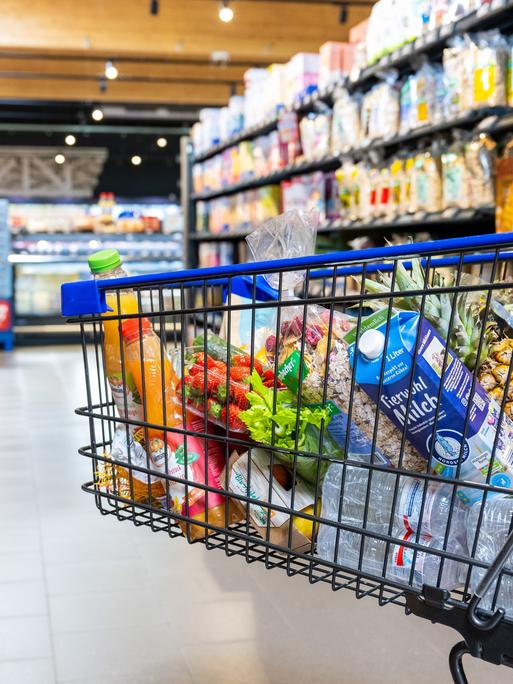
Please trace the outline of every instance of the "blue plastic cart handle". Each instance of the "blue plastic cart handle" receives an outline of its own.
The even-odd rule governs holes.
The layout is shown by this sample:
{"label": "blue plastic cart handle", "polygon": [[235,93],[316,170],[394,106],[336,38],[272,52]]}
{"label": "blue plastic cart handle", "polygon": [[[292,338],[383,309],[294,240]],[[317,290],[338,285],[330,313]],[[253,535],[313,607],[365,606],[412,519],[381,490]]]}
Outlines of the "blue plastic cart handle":
{"label": "blue plastic cart handle", "polygon": [[[345,263],[353,267],[343,270],[337,268],[336,275],[352,275],[362,271],[362,262],[376,261],[376,263],[366,266],[366,271],[387,270],[392,266],[382,262],[399,257],[430,255],[470,250],[513,246],[513,233],[500,233],[435,241],[360,250],[349,250],[298,258],[240,264],[200,269],[192,269],[108,280],[91,280],[62,284],[61,289],[61,304],[63,317],[105,313],[109,311],[105,295],[106,291],[162,284],[190,287],[201,286],[206,279],[209,286],[216,285],[227,286],[227,277],[260,275],[281,269],[296,270],[308,268],[337,266]],[[472,263],[479,263],[495,258],[494,254],[465,256]],[[334,269],[316,271],[318,277],[334,275]],[[274,299],[268,292],[266,297],[261,291],[261,300]],[[453,257],[454,264],[458,262],[458,258]]]}

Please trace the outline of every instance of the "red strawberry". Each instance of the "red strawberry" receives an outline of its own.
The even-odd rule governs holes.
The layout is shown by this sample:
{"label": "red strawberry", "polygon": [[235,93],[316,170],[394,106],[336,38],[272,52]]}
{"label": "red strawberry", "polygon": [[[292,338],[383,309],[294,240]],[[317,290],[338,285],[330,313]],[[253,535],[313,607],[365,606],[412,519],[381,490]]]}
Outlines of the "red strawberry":
{"label": "red strawberry", "polygon": [[273,380],[274,380],[275,374],[274,376],[274,371],[269,368],[264,370],[262,374],[261,374],[264,381]]}
{"label": "red strawberry", "polygon": [[230,368],[230,379],[235,382],[249,382],[250,371],[249,367],[242,367],[238,366]]}
{"label": "red strawberry", "polygon": [[246,395],[250,388],[247,389],[236,384],[232,384],[230,387],[231,392],[230,393],[231,398],[237,405],[241,410],[246,410],[249,406],[249,402]]}
{"label": "red strawberry", "polygon": [[261,375],[263,371],[263,367],[261,363],[258,359],[253,359],[253,364],[251,364],[251,357],[247,354],[237,354],[232,357],[231,362],[232,367],[244,367],[249,369],[252,366]]}
{"label": "red strawberry", "polygon": [[197,393],[203,394],[205,389],[205,382],[204,373],[202,372],[192,376],[191,375],[192,379],[190,384],[191,388]]}
{"label": "red strawberry", "polygon": [[[232,404],[229,407],[229,421],[228,426],[230,430],[245,431],[247,426],[243,423],[238,416],[240,412],[240,408]],[[227,408],[223,407],[221,414],[221,419],[224,424],[226,424],[227,416]]]}

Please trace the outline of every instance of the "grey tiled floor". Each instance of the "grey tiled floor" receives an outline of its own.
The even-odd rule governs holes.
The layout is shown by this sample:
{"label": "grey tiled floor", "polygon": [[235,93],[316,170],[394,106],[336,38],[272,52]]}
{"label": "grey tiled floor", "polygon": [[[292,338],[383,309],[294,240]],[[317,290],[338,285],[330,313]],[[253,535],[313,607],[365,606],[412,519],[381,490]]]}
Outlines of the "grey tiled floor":
{"label": "grey tiled floor", "polygon": [[[87,441],[87,422],[73,414],[73,408],[84,403],[79,347],[30,349],[0,354],[0,684],[294,684],[407,683],[426,684],[450,682],[445,659],[457,636],[453,631],[407,616],[397,607],[379,608],[374,600],[356,601],[350,592],[332,593],[328,588],[259,567],[214,552],[100,516],[91,497],[81,492],[79,485],[89,477],[89,464],[75,452]],[[468,660],[467,666],[470,682],[502,684],[513,680],[512,671]]]}

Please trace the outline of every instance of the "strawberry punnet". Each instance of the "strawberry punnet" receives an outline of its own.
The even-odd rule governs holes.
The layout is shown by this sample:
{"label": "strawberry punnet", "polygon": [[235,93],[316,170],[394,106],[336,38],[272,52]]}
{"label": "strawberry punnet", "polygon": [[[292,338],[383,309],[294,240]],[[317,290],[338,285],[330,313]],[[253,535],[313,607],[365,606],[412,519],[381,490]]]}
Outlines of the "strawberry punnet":
{"label": "strawberry punnet", "polygon": [[[229,429],[241,431],[245,431],[247,426],[242,422],[238,416],[240,412],[239,407],[232,404],[230,404],[229,409],[229,420],[228,425]],[[222,408],[221,417],[222,422],[226,424],[227,416],[227,408]]]}
{"label": "strawberry punnet", "polygon": [[230,377],[231,381],[238,382],[244,382],[249,383],[250,369],[249,367],[232,367],[230,370]]}

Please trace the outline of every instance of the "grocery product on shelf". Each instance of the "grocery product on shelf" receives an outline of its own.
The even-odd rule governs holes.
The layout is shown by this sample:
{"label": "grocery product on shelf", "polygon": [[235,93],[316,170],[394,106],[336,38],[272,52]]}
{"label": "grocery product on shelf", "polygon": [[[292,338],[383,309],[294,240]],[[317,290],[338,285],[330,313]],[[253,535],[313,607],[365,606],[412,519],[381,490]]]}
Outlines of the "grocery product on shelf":
{"label": "grocery product on shelf", "polygon": [[496,170],[496,228],[498,232],[505,232],[513,230],[513,136],[507,142],[500,157],[497,159]]}
{"label": "grocery product on shelf", "polygon": [[335,154],[359,147],[361,143],[360,117],[361,97],[357,95],[351,95],[346,89],[342,89],[337,92],[333,107],[331,137],[331,150]]}
{"label": "grocery product on shelf", "polygon": [[471,199],[471,204],[474,208],[478,206],[491,206],[495,204],[496,143],[490,136],[483,133],[475,135],[466,146],[466,165],[468,169],[468,175],[470,187],[469,192]]}
{"label": "grocery product on shelf", "polygon": [[301,145],[304,156],[309,160],[319,159],[329,154],[330,148],[331,113],[310,113],[302,118],[300,123]]}
{"label": "grocery product on shelf", "polygon": [[364,144],[380,138],[386,139],[395,136],[399,130],[400,96],[396,73],[390,73],[384,81],[371,88],[362,98],[361,115],[361,142]]}
{"label": "grocery product on shelf", "polygon": [[320,59],[318,53],[297,53],[288,61],[285,67],[285,105],[292,105],[297,100],[301,98],[312,90],[317,89],[319,77],[319,71]]}
{"label": "grocery product on shelf", "polygon": [[350,43],[332,42],[325,42],[320,48],[319,53],[319,76],[318,85],[320,91],[324,91],[342,81],[344,77],[350,73],[353,65],[353,47]]}
{"label": "grocery product on shelf", "polygon": [[470,207],[469,182],[469,174],[465,160],[465,146],[463,140],[457,139],[453,143],[441,156],[442,168],[442,184],[443,206],[464,209]]}

